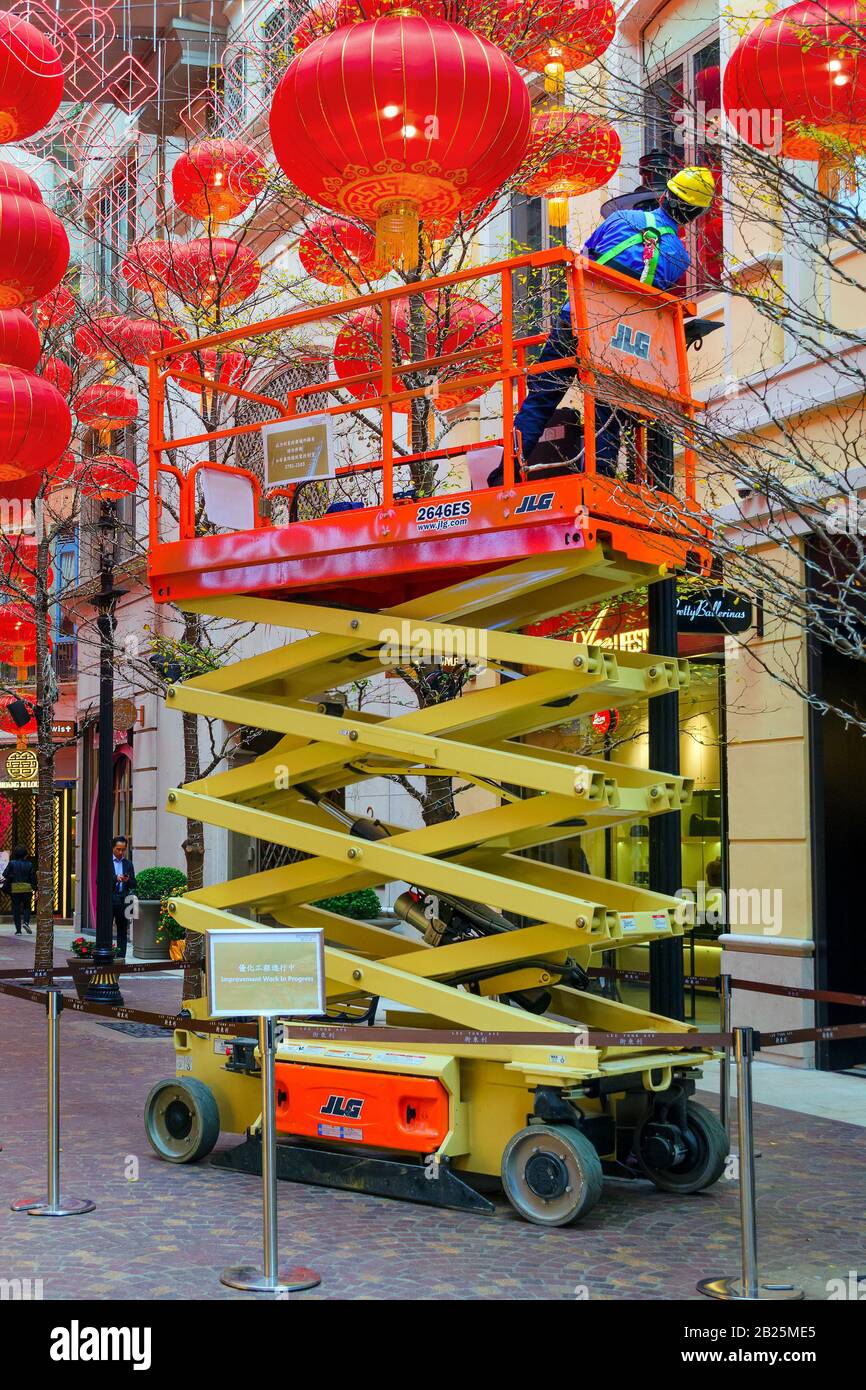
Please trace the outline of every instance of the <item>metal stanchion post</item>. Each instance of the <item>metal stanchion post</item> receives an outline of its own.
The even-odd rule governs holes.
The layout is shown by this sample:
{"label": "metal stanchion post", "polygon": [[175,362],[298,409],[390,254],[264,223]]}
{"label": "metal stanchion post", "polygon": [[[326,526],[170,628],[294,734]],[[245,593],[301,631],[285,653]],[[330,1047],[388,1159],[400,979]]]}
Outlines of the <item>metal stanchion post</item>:
{"label": "metal stanchion post", "polygon": [[737,1079],[737,1110],[739,1145],[739,1197],[741,1240],[741,1277],[726,1276],[701,1280],[697,1285],[698,1291],[714,1299],[740,1301],[781,1301],[803,1299],[803,1291],[790,1285],[760,1284],[758,1274],[755,1176],[753,1125],[752,1072],[751,1067],[754,1049],[754,1030],[749,1027],[737,1027],[733,1032]]}
{"label": "metal stanchion post", "polygon": [[87,1199],[60,1199],[60,1014],[62,1010],[62,992],[54,985],[46,990],[48,1076],[47,1095],[47,1179],[48,1193],[46,1201],[35,1199],[20,1199],[12,1204],[12,1211],[26,1211],[29,1215],[55,1217],[86,1213],[94,1209],[95,1203]]}
{"label": "metal stanchion post", "polygon": [[275,1094],[275,1070],[274,1019],[262,1016],[259,1020],[259,1043],[261,1058],[262,1098],[262,1198],[263,1220],[263,1265],[261,1269],[248,1265],[236,1266],[224,1270],[220,1277],[222,1283],[233,1288],[262,1293],[280,1294],[313,1288],[321,1282],[320,1274],[302,1266],[278,1266],[278,1221],[274,1098]]}
{"label": "metal stanchion post", "polygon": [[[731,1049],[727,1041],[724,1046],[720,1070],[720,1121],[726,1133],[730,1139],[730,1079]],[[722,973],[721,1014],[721,1031],[726,1035],[730,1034],[732,1018],[732,996],[730,975]]]}

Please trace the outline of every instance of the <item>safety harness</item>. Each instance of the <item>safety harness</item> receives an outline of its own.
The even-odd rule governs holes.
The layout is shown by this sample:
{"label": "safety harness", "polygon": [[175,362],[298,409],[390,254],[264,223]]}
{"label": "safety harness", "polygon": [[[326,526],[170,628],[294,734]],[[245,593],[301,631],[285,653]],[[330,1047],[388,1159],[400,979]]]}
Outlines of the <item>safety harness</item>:
{"label": "safety harness", "polygon": [[667,234],[674,234],[674,229],[666,226],[657,227],[654,214],[649,211],[645,213],[647,225],[643,231],[634,233],[597,258],[597,264],[606,265],[626,250],[643,243],[643,269],[640,279],[642,283],[653,285],[659,257],[660,238]]}

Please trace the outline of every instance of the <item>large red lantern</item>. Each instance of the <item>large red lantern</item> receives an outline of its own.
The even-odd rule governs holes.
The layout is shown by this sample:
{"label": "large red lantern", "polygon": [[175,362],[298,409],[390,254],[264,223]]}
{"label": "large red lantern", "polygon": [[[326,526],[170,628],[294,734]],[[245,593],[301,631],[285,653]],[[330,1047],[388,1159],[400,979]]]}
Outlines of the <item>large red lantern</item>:
{"label": "large red lantern", "polygon": [[524,155],[529,131],[529,98],[525,83],[509,58],[485,38],[448,23],[417,16],[398,15],[343,28],[314,42],[290,64],[275,92],[269,121],[274,152],[285,173],[303,192],[325,206],[376,225],[378,259],[412,268],[418,263],[418,219],[441,219],[482,202],[515,170]]}
{"label": "large red lantern", "polygon": [[123,457],[107,454],[99,454],[83,462],[76,471],[75,481],[79,484],[80,490],[84,496],[104,500],[118,500],[135,492],[139,482],[139,476],[137,468],[133,461]]}
{"label": "large red lantern", "polygon": [[200,142],[178,158],[172,170],[172,186],[176,204],[188,215],[218,223],[232,220],[245,210],[259,194],[266,183],[267,171],[262,159],[254,148],[239,140],[215,139]]}
{"label": "large red lantern", "polygon": [[59,219],[40,202],[11,193],[0,193],[0,309],[16,308],[41,298],[58,285],[68,267],[70,249],[67,235]]}
{"label": "large red lantern", "polygon": [[39,328],[44,331],[60,329],[73,319],[76,311],[76,301],[67,286],[60,284],[36,303],[36,321]]}
{"label": "large red lantern", "polygon": [[121,272],[126,282],[132,289],[144,291],[159,304],[164,303],[168,291],[176,290],[175,259],[180,244],[158,239],[142,239],[133,244],[122,263]]}
{"label": "large red lantern", "polygon": [[24,140],[46,126],[57,111],[63,95],[63,67],[56,49],[40,31],[21,17],[0,12],[0,143]]}
{"label": "large red lantern", "polygon": [[69,443],[72,427],[69,407],[59,392],[45,380],[17,367],[0,365],[0,481],[13,480],[32,473],[41,473],[55,463]]}
{"label": "large red lantern", "polygon": [[508,18],[521,36],[511,48],[514,60],[519,65],[544,74],[546,89],[560,98],[564,93],[564,76],[566,71],[575,71],[591,63],[603,54],[613,40],[616,26],[615,12],[611,0],[534,0],[530,7],[522,0],[510,0],[506,7]]}
{"label": "large red lantern", "polygon": [[138,411],[138,400],[134,393],[123,386],[102,382],[85,388],[75,396],[72,403],[74,411],[80,422],[99,432],[101,438],[107,439],[113,431],[124,429],[137,419]]}
{"label": "large red lantern", "polygon": [[34,370],[41,356],[41,344],[38,333],[30,317],[18,310],[7,310],[0,313],[0,362],[20,367],[28,371]]}
{"label": "large red lantern", "polygon": [[0,162],[0,192],[9,192],[38,203],[42,202],[42,195],[38,185],[34,179],[22,169],[15,165],[5,162]]}
{"label": "large red lantern", "polygon": [[128,358],[130,331],[130,320],[123,315],[109,315],[94,318],[79,326],[74,335],[74,346],[83,356],[101,362],[113,370],[119,360]]}
{"label": "large red lantern", "polygon": [[136,365],[146,365],[151,354],[185,341],[187,335],[176,324],[162,323],[147,319],[135,319],[128,322],[127,350],[129,361]]}
{"label": "large red lantern", "polygon": [[35,659],[36,631],[33,608],[24,602],[10,601],[0,607],[0,660],[19,667],[24,667],[33,663]]}
{"label": "large red lantern", "polygon": [[[252,370],[252,361],[242,352],[224,349],[203,348],[192,350],[176,359],[173,365],[173,371],[188,373],[201,377],[207,382],[215,385],[240,386]],[[196,382],[181,380],[178,385],[191,392],[200,392],[203,388]],[[207,395],[212,393],[205,388]]]}
{"label": "large red lantern", "polygon": [[531,196],[542,196],[548,198],[550,222],[557,227],[567,223],[568,197],[588,193],[606,185],[621,162],[622,151],[619,136],[611,125],[600,118],[562,108],[548,108],[533,114],[529,153],[526,161],[533,171],[520,186],[522,191]]}
{"label": "large red lantern", "polygon": [[247,247],[231,239],[217,237],[213,238],[199,238],[177,248],[174,263],[178,294],[193,305],[205,309],[218,305],[224,307],[242,302],[257,290],[261,275],[261,267],[254,253]]}
{"label": "large red lantern", "polygon": [[327,285],[350,289],[356,288],[365,281],[374,282],[385,276],[386,268],[377,263],[375,238],[369,230],[337,217],[327,215],[319,218],[301,234],[298,244],[298,254],[303,269],[316,280]]}
{"label": "large red lantern", "polygon": [[737,45],[724,72],[723,103],[729,119],[740,137],[753,146],[792,159],[832,161],[834,155],[858,155],[866,151],[866,32],[860,0],[834,0],[829,7],[817,0],[802,0],[759,22]]}
{"label": "large red lantern", "polygon": [[[481,302],[465,296],[452,295],[448,302],[439,303],[431,339],[441,338],[441,346],[437,352],[434,340],[429,343],[430,355],[445,356],[472,349],[473,356],[461,362],[443,368],[435,386],[433,397],[436,408],[441,411],[452,409],[479,397],[489,388],[482,385],[459,388],[450,387],[449,382],[457,378],[496,370],[501,360],[501,325],[498,316]],[[433,308],[435,296],[431,293],[428,301]]]}
{"label": "large red lantern", "polygon": [[64,398],[68,398],[73,383],[73,373],[71,368],[62,358],[55,356],[50,356],[44,362],[41,369],[42,378],[56,388]]}

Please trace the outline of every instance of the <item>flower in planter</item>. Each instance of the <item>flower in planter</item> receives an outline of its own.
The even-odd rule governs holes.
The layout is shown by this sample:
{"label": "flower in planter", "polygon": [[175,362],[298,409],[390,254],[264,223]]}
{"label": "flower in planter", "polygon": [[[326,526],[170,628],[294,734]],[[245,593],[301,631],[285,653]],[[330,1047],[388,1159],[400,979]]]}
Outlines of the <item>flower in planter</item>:
{"label": "flower in planter", "polygon": [[169,895],[164,896],[161,900],[157,932],[157,937],[159,941],[169,942],[181,940],[184,936],[184,930],[169,911],[168,905],[171,898],[176,898],[183,895],[185,891],[185,885],[176,889]]}
{"label": "flower in planter", "polygon": [[71,948],[74,955],[80,958],[87,958],[92,956],[93,952],[93,945],[85,938],[81,936],[72,940]]}

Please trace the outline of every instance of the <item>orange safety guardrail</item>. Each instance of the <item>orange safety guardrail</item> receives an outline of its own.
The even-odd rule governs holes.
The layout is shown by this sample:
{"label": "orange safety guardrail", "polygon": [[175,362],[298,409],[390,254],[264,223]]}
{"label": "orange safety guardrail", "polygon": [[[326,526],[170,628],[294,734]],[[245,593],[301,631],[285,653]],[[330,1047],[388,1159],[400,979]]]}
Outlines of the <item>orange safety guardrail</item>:
{"label": "orange safety guardrail", "polygon": [[[653,419],[655,401],[677,411],[687,426],[702,405],[691,396],[683,321],[684,311],[694,312],[693,305],[581,257],[561,246],[325,305],[297,310],[252,326],[229,330],[160,350],[150,357],[150,547],[159,546],[163,476],[172,476],[178,485],[178,527],[181,540],[196,536],[196,484],[201,472],[211,469],[248,478],[255,505],[255,527],[272,525],[262,510],[262,480],[248,468],[215,460],[216,444],[259,432],[267,421],[228,425],[172,439],[165,434],[166,387],[169,380],[199,387],[211,401],[218,395],[273,409],[273,422],[299,417],[362,415],[381,410],[381,458],[338,467],[336,476],[382,471],[382,506],[394,503],[394,468],[466,452],[468,444],[421,452],[395,452],[393,412],[429,392],[429,386],[406,387],[400,379],[408,373],[467,366],[467,374],[447,378],[448,392],[502,385],[502,439],[478,442],[503,445],[504,487],[513,486],[519,461],[515,456],[514,416],[526,394],[529,376],[573,368],[583,396],[584,475],[595,476],[595,397],[608,397],[638,419],[636,483],[645,481],[645,421]],[[242,386],[218,382],[172,365],[179,356],[314,325],[339,324],[346,315],[372,306],[381,312],[381,361],[359,374],[306,384],[289,391],[285,402]],[[422,359],[395,360],[392,330],[395,301],[498,278],[501,310],[500,341],[492,347],[488,339],[455,352]],[[546,341],[547,333],[514,338],[512,278],[517,270],[563,269],[576,347],[576,355],[539,363],[528,360],[531,349]],[[309,396],[329,397],[352,386],[370,388],[372,395],[334,402],[312,412],[297,409]],[[681,456],[686,504],[695,503],[695,455],[688,445]],[[203,447],[208,455],[185,471],[165,458],[166,452]],[[287,497],[297,484],[268,490]],[[487,366],[494,353],[500,358],[495,368]]]}

